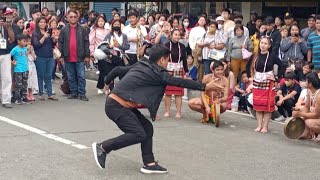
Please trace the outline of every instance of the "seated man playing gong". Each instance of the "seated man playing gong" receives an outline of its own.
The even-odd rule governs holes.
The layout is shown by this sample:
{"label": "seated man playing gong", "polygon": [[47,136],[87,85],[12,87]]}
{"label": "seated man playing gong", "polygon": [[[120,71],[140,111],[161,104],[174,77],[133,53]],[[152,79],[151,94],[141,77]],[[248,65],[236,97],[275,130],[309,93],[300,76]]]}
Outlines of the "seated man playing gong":
{"label": "seated man playing gong", "polygon": [[320,132],[320,86],[320,80],[316,72],[312,72],[307,75],[306,80],[308,90],[307,95],[307,97],[305,105],[302,109],[300,109],[296,107],[292,113],[293,117],[299,117],[303,119],[305,123],[305,130],[303,134],[301,135],[300,139],[316,139],[318,135]]}

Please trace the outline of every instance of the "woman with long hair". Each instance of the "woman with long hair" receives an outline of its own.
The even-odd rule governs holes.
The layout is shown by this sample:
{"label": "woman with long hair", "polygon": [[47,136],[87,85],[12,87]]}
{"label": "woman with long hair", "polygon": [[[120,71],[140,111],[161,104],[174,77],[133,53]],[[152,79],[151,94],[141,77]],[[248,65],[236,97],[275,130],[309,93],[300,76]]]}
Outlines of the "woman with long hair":
{"label": "woman with long hair", "polygon": [[49,101],[50,100],[58,100],[52,93],[52,84],[51,80],[54,62],[53,55],[53,47],[54,47],[57,40],[49,33],[48,29],[48,25],[45,17],[40,17],[36,20],[35,29],[32,35],[32,44],[34,48],[35,53],[37,57],[35,62],[37,71],[39,91],[39,99],[41,100],[45,100],[44,92],[43,91],[44,87],[43,86],[43,82],[45,82],[47,92]]}
{"label": "woman with long hair", "polygon": [[[93,55],[96,47],[102,42],[105,37],[109,32],[110,31],[104,28],[105,27],[106,19],[102,15],[98,16],[93,26],[92,25],[92,29],[89,34],[89,40],[90,44],[89,48],[90,50],[91,62],[95,61]],[[101,86],[101,79],[102,78],[103,79],[105,75],[104,61],[98,61],[99,78],[100,80],[98,81],[97,86],[97,93],[99,94],[103,94],[104,85]],[[100,76],[104,76],[103,77],[100,78]]]}
{"label": "woman with long hair", "polygon": [[149,15],[147,18],[147,20],[144,26],[146,27],[148,33],[149,33],[151,28],[155,23],[155,17],[153,15]]}
{"label": "woman with long hair", "polygon": [[[104,77],[109,73],[116,67],[119,66],[123,66],[125,65],[122,58],[125,51],[129,49],[130,47],[128,39],[126,35],[122,33],[120,20],[114,20],[111,25],[111,31],[105,36],[104,41],[108,42],[110,46],[110,48],[114,50],[116,54],[112,58],[111,62],[112,63],[101,60],[97,63],[99,63],[99,68],[101,65],[104,70],[100,72],[97,87],[102,89],[105,85],[104,81]],[[112,90],[114,85],[113,83],[107,87],[106,88],[106,93],[108,93],[109,87],[111,91]]]}
{"label": "woman with long hair", "polygon": [[[181,43],[179,41],[181,37],[180,35],[180,31],[178,29],[174,29],[171,33],[171,37],[170,41],[164,44],[165,46],[169,48],[171,52],[169,64],[167,69],[171,72],[174,77],[178,77],[182,78],[184,77],[184,73],[188,73],[187,56],[185,46]],[[165,112],[164,117],[168,117],[170,116],[170,112],[171,100],[173,94],[175,98],[175,102],[177,110],[176,115],[175,117],[179,119],[181,118],[182,97],[184,94],[184,89],[180,87],[171,86],[167,86],[166,89],[165,94]]]}
{"label": "woman with long hair", "polygon": [[260,40],[259,45],[259,49],[258,53],[254,55],[248,63],[250,70],[247,74],[250,73],[251,77],[253,77],[253,91],[252,89],[253,97],[253,108],[256,112],[257,124],[256,132],[267,133],[268,131],[268,127],[271,117],[272,112],[275,110],[275,85],[276,79],[274,75],[273,68],[276,63],[279,68],[279,72],[282,72],[284,67],[282,62],[274,52],[270,53],[271,43],[271,38],[264,36]]}

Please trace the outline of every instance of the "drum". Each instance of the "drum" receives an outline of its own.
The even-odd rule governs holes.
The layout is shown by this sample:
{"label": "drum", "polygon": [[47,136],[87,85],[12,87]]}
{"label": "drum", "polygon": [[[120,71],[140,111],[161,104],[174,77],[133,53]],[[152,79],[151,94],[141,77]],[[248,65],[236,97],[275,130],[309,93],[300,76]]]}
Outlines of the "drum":
{"label": "drum", "polygon": [[293,139],[298,139],[303,133],[305,129],[305,123],[303,119],[295,117],[290,117],[285,121],[284,128],[284,133],[288,138]]}
{"label": "drum", "polygon": [[216,103],[215,106],[215,114],[214,123],[216,127],[219,127],[220,123],[220,110],[221,104],[220,103]]}

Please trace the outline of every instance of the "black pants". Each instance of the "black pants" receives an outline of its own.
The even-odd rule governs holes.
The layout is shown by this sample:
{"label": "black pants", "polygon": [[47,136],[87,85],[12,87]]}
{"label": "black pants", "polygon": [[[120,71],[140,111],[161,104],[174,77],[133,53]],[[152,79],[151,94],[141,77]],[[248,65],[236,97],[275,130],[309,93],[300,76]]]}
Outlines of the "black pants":
{"label": "black pants", "polygon": [[137,54],[127,54],[130,59],[127,61],[129,61],[129,65],[132,65],[138,62]]}
{"label": "black pants", "polygon": [[[98,89],[104,89],[105,85],[104,80],[105,76],[113,70],[111,69],[114,69],[117,65],[112,63],[108,63],[108,62],[104,60],[100,60],[99,62],[98,60],[98,69],[100,73],[99,76],[97,86]],[[114,85],[114,83],[111,83],[109,87],[111,91],[113,89]]]}
{"label": "black pants", "polygon": [[245,95],[240,94],[240,92],[236,91],[235,95],[233,95],[239,97],[238,110],[241,111],[247,111],[247,96]]}
{"label": "black pants", "polygon": [[129,109],[124,107],[116,101],[111,98],[107,98],[105,106],[105,111],[107,116],[113,121],[117,124],[117,125],[125,134],[119,136],[115,138],[104,141],[102,144],[103,149],[107,152],[109,152],[113,150],[117,150],[128,146],[136,144],[141,143],[142,158],[145,165],[146,164],[154,162],[154,158],[152,149],[153,143],[153,127],[152,123],[141,114],[139,110],[135,109]]}
{"label": "black pants", "polygon": [[[284,102],[281,106],[276,106],[278,107],[278,111],[282,116],[287,117],[287,116],[285,112],[287,112],[289,118],[290,117],[292,116],[292,109],[295,105],[297,101],[294,99],[289,99],[285,101]],[[277,95],[276,98],[276,102],[279,101],[279,97]]]}
{"label": "black pants", "polygon": [[14,96],[15,100],[19,100],[26,99],[27,95],[28,79],[28,71],[24,72],[15,72],[13,76],[14,77],[15,91]]}

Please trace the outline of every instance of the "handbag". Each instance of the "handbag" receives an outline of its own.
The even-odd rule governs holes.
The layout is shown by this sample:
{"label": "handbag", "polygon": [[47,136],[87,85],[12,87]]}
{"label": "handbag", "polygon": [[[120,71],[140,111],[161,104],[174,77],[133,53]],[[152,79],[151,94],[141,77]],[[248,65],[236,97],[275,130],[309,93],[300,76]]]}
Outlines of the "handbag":
{"label": "handbag", "polygon": [[[170,62],[168,62],[167,68],[167,72],[168,70],[169,72],[173,77],[177,77],[182,78],[183,76],[183,64],[181,58],[181,48],[179,43],[178,42],[179,55],[179,59],[177,63],[172,62],[172,56],[170,53]],[[170,40],[169,44],[170,42],[170,52],[172,48],[172,44]]]}
{"label": "handbag", "polygon": [[223,50],[211,49],[208,54],[208,58],[210,59],[219,60],[224,58],[225,56],[225,52]]}
{"label": "handbag", "polygon": [[61,56],[61,52],[60,51],[56,46],[53,50],[53,58],[55,59],[59,59]]}
{"label": "handbag", "polygon": [[290,67],[294,68],[292,69],[296,71],[301,71],[303,67],[304,63],[304,60],[302,59],[290,59],[288,60],[289,66]]}
{"label": "handbag", "polygon": [[[248,59],[252,56],[252,52],[249,52],[247,49],[243,48],[242,49],[242,55],[243,59]],[[244,41],[243,45],[245,45],[247,38],[247,36]]]}

